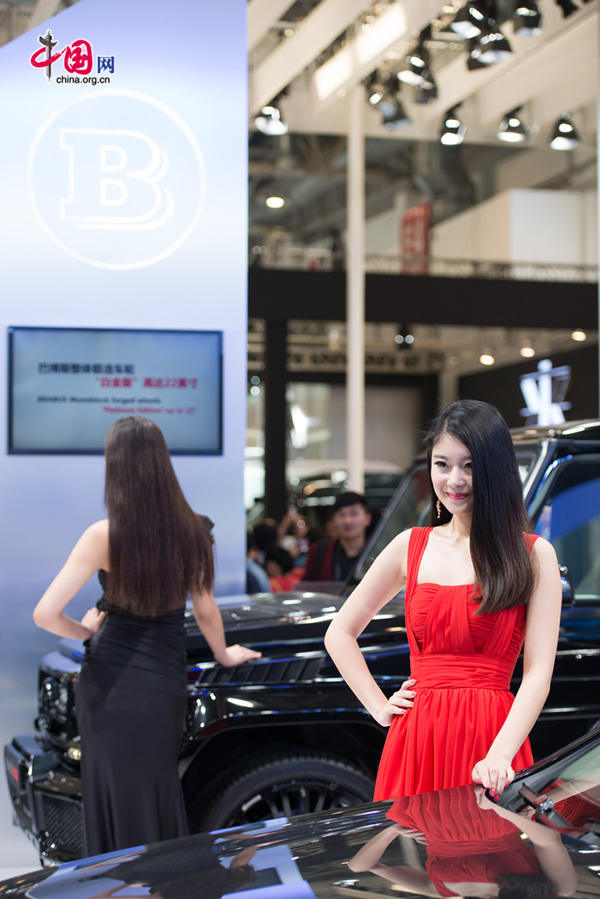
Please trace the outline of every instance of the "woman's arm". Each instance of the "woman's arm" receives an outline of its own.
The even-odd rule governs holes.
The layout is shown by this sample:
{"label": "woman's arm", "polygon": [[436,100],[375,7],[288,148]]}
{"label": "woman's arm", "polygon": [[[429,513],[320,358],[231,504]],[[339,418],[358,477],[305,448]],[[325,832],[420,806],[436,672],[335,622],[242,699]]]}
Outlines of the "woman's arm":
{"label": "woman's arm", "polygon": [[396,702],[389,701],[373,678],[358,645],[357,638],[381,608],[398,593],[405,583],[406,560],[410,531],[405,531],[392,540],[376,559],[359,584],[343,605],[329,626],[325,638],[325,646],[345,681],[369,713],[382,725],[389,726],[395,715],[401,714],[412,705],[410,698],[394,695]]}
{"label": "woman's arm", "polygon": [[212,592],[206,590],[202,592],[196,592],[191,594],[194,615],[195,619],[207,642],[217,662],[226,667],[232,667],[252,659],[261,658],[261,653],[237,644],[230,646],[226,645],[223,623],[221,614]]}
{"label": "woman's arm", "polygon": [[525,637],[522,681],[508,716],[489,749],[486,757],[475,765],[472,775],[474,780],[485,787],[500,793],[513,778],[512,760],[529,733],[539,715],[549,691],[554,664],[560,620],[562,596],[561,580],[555,552],[550,543],[539,537],[532,549],[534,565],[537,571],[536,584],[528,604]]}
{"label": "woman's arm", "polygon": [[86,640],[98,629],[105,616],[94,609],[90,609],[80,623],[64,614],[63,610],[70,601],[89,579],[99,569],[108,567],[108,520],[102,520],[91,525],[78,540],[61,570],[51,583],[34,609],[33,616],[36,625],[58,636]]}

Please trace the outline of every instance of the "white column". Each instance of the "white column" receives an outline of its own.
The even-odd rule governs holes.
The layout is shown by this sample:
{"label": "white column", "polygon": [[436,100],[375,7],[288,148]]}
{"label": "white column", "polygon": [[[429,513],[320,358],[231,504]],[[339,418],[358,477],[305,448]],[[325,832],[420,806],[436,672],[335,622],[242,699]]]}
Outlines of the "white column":
{"label": "white column", "polygon": [[349,466],[349,489],[362,493],[364,489],[364,472],[365,390],[364,362],[365,278],[364,266],[365,234],[364,180],[364,140],[362,120],[365,99],[362,85],[358,84],[352,88],[349,99],[350,107],[348,140],[347,191],[347,219],[348,223],[346,249],[347,353],[346,401],[347,417],[346,443]]}
{"label": "white column", "polygon": [[458,387],[458,374],[453,370],[446,370],[439,373],[438,378],[438,395],[440,408],[442,408],[458,399],[459,394]]}

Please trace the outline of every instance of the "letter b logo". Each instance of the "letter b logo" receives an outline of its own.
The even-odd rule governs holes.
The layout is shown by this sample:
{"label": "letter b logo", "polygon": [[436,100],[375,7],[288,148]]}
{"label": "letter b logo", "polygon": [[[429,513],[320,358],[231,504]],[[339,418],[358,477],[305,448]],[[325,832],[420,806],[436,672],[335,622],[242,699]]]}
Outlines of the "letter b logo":
{"label": "letter b logo", "polygon": [[[49,235],[65,250],[83,261],[99,267],[122,269],[143,267],[163,259],[179,247],[192,232],[199,219],[204,191],[204,167],[201,153],[193,134],[185,122],[168,107],[148,96],[128,91],[109,90],[80,98],[47,120],[34,140],[29,161],[30,195],[41,224]],[[122,126],[136,122],[136,129]]]}

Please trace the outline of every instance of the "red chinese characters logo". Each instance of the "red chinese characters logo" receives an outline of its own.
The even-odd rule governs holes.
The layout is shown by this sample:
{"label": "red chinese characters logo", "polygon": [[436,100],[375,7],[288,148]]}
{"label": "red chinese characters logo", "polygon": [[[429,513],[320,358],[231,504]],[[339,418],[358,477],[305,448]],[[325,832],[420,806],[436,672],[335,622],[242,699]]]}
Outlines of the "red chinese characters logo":
{"label": "red chinese characters logo", "polygon": [[37,68],[45,68],[48,79],[50,80],[52,64],[56,62],[64,55],[64,67],[67,72],[76,74],[87,75],[92,71],[93,63],[93,55],[91,43],[84,39],[75,40],[60,51],[53,52],[59,43],[54,40],[49,29],[45,36],[39,36],[38,40],[42,47],[33,53],[30,59],[31,65]]}

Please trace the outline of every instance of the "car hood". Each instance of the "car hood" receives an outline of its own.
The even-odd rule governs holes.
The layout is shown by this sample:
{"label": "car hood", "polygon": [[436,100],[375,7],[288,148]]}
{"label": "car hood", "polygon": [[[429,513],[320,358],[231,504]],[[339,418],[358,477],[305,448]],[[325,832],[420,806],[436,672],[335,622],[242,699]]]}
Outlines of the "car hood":
{"label": "car hood", "polygon": [[[287,819],[280,819],[184,838],[67,863],[55,869],[44,869],[0,883],[0,894],[33,899],[86,899],[113,894],[168,896],[177,899],[192,896],[213,899],[239,892],[249,899],[328,899],[345,895],[425,895],[415,884],[452,890],[441,895],[457,895],[450,884],[470,884],[462,895],[475,895],[476,885],[497,883],[507,876],[548,876],[554,890],[583,898],[600,861],[600,836],[591,825],[566,827],[551,821],[547,808],[539,820],[507,810],[511,802],[496,806],[481,788],[472,785]],[[593,772],[586,768],[596,785],[600,776],[597,755],[599,733],[581,739],[558,754],[521,773],[512,787],[521,791],[542,778],[548,791],[555,785],[557,758],[564,776],[574,761],[595,759]],[[586,794],[574,797],[581,803]]]}
{"label": "car hood", "polygon": [[[319,650],[323,650],[323,638],[328,625],[345,600],[343,597],[313,592],[291,592],[287,593],[227,596],[218,598],[228,642],[252,646],[269,656]],[[360,640],[362,645],[377,643],[405,642],[403,601],[395,598],[369,624]],[[57,650],[44,658],[46,668],[66,671],[77,669],[83,657],[83,645],[79,640],[62,639]],[[212,655],[194,619],[191,607],[187,607],[185,616],[186,640],[188,660],[192,664],[212,660]]]}

